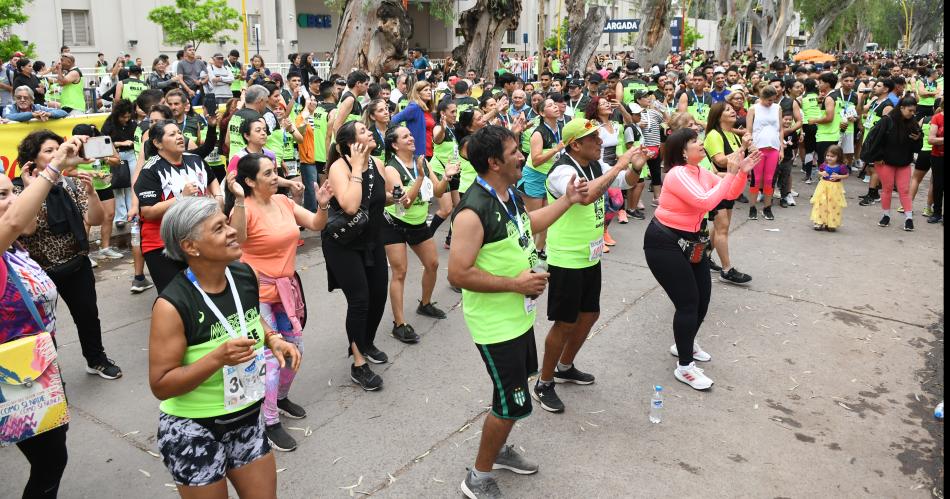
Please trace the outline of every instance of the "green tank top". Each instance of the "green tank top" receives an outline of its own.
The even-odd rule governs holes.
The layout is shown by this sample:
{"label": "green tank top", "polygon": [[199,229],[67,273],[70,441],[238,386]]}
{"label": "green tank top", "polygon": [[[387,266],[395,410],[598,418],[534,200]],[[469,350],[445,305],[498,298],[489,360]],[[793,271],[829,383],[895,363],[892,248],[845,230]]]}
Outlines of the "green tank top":
{"label": "green tank top", "polygon": [[[455,99],[455,101],[457,108],[457,116],[460,117],[462,112],[471,109],[476,109],[478,106],[478,101],[470,96],[466,96],[461,98]],[[403,108],[401,106],[400,110]]]}
{"label": "green tank top", "polygon": [[245,148],[247,144],[243,136],[240,131],[241,126],[246,120],[254,121],[262,118],[261,114],[255,110],[248,108],[243,108],[233,115],[228,124],[228,128],[231,156],[234,156],[235,152]]}
{"label": "green tank top", "polygon": [[[817,125],[816,142],[838,142],[840,138],[841,132],[840,127],[841,117],[836,100],[832,99],[835,104],[835,108],[832,113],[833,119],[831,122]],[[819,101],[822,117],[825,113],[824,105],[825,99],[820,98]]]}
{"label": "green tank top", "polygon": [[[601,196],[591,205],[574,204],[548,228],[546,248],[547,262],[551,265],[563,268],[578,269],[586,268],[596,265],[600,262],[600,255],[592,255],[592,249],[598,242],[602,252],[605,220],[605,198]],[[585,169],[579,168],[569,156],[565,153],[553,168],[574,168],[578,178],[582,177],[592,180],[601,176],[602,172],[599,163],[594,162]],[[546,183],[548,204],[554,203],[557,199],[551,194],[549,179]]]}
{"label": "green tank top", "polygon": [[336,106],[331,103],[321,103],[317,105],[312,118],[313,120],[314,156],[314,162],[325,163],[327,160],[326,138],[329,126],[328,122],[329,114]]}
{"label": "green tank top", "polygon": [[634,80],[629,80],[624,83],[622,101],[625,106],[634,101],[635,91],[649,89],[641,80],[633,79]]}
{"label": "green tank top", "polygon": [[686,92],[688,102],[687,111],[694,119],[705,123],[708,119],[709,109],[713,102],[712,97],[709,93],[697,94],[691,90]]}
{"label": "green tank top", "polygon": [[346,118],[345,123],[353,121],[358,121],[362,116],[363,110],[361,105],[359,101],[355,95],[348,91],[343,93],[340,100],[341,104],[348,97],[352,97],[353,103],[350,113]]}
{"label": "green tank top", "polygon": [[150,88],[146,83],[136,79],[130,78],[122,81],[123,88],[122,89],[122,99],[133,102],[146,90]]}
{"label": "green tank top", "polygon": [[230,88],[233,92],[235,91],[239,92],[246,87],[246,81],[240,75],[242,67],[240,62],[233,65],[229,63],[229,68],[234,78],[234,80],[231,84]]}
{"label": "green tank top", "polygon": [[[841,90],[837,90],[834,95],[836,102],[836,111],[839,115],[839,124],[847,120],[840,114],[847,110],[856,108],[857,102],[857,92],[853,90],[849,94],[844,94]],[[854,133],[854,121],[846,127],[845,133]]]}
{"label": "green tank top", "polygon": [[[210,166],[219,167],[225,167],[225,158],[220,154],[218,145],[216,145],[205,159],[206,163]],[[200,133],[202,141],[203,142],[207,140],[208,127],[202,128]]]}
{"label": "green tank top", "polygon": [[[429,201],[424,201],[420,193],[409,207],[407,207],[402,215],[398,215],[396,205],[385,206],[385,211],[391,216],[407,224],[414,225],[420,225],[425,224],[429,209]],[[408,168],[402,164],[398,158],[394,157],[385,163],[387,166],[391,166],[399,173],[403,190],[407,193],[416,179],[418,174],[426,175],[425,171],[417,173],[415,168]],[[426,166],[423,170],[429,170]]]}
{"label": "green tank top", "polygon": [[460,162],[459,189],[460,194],[465,194],[475,181],[477,174],[470,162],[462,156],[459,157]]}
{"label": "green tank top", "polygon": [[[546,154],[556,147],[561,140],[561,130],[556,125],[554,131],[545,123],[540,123],[532,134],[540,134],[543,142],[542,149],[542,154]],[[553,157],[543,164],[535,166],[531,160],[529,155],[527,167],[538,172],[546,175],[551,169],[555,161]]]}
{"label": "green tank top", "polygon": [[264,148],[273,151],[278,163],[278,167],[281,165],[284,159],[283,153],[285,142],[284,137],[284,133],[281,127],[278,124],[278,128],[272,131],[268,136]]}
{"label": "green tank top", "polygon": [[864,127],[864,138],[866,139],[868,135],[876,123],[881,120],[884,108],[891,103],[887,98],[883,101],[874,105],[869,112],[865,114]]}
{"label": "green tank top", "polygon": [[527,123],[525,128],[521,135],[521,150],[528,160],[528,164],[530,164],[530,139],[533,134],[534,130],[536,130],[540,123],[541,119],[540,117],[535,117]]}
{"label": "green tank top", "polygon": [[86,112],[86,102],[84,94],[85,80],[81,73],[78,69],[74,68],[68,72],[77,71],[80,75],[80,79],[75,83],[63,85],[60,95],[60,102],[63,107],[82,112]]}
{"label": "green tank top", "polygon": [[[193,315],[181,318],[185,326],[186,350],[180,363],[184,366],[192,365],[231,338],[194,287],[183,273],[179,273],[161,294],[162,298],[172,303],[179,312]],[[184,418],[201,418],[214,417],[241,410],[257,402],[226,410],[224,403],[224,386],[223,369],[217,369],[213,374],[194,389],[181,395],[169,398],[161,402],[160,410],[167,414]],[[249,266],[242,263],[233,263],[228,266],[232,273],[245,316],[247,337],[257,341],[255,348],[263,348],[265,333],[260,318],[257,278]],[[208,295],[224,317],[238,330],[237,310],[228,284],[223,293]]]}
{"label": "green tank top", "polygon": [[932,151],[932,146],[927,138],[929,137],[931,125],[930,122],[930,117],[926,117],[922,126],[922,131],[923,143],[921,151],[924,152],[928,152]]}
{"label": "green tank top", "polygon": [[144,133],[148,130],[150,124],[148,120],[146,119],[138,123],[135,129],[134,134],[133,146],[136,156],[142,152],[143,145],[143,137]]}
{"label": "green tank top", "polygon": [[[534,266],[538,260],[530,227],[530,220],[521,200],[517,195],[511,195],[507,206],[502,206],[499,200],[482,187],[476,185],[461,199],[456,214],[470,208],[481,220],[484,232],[483,242],[475,262],[477,268],[494,276],[514,277]],[[480,345],[498,344],[521,336],[533,326],[536,316],[535,309],[527,310],[525,296],[517,293],[481,293],[463,289],[463,315],[474,342]],[[516,216],[520,218],[525,237],[521,237],[518,226],[514,220]]]}
{"label": "green tank top", "polygon": [[817,119],[821,118],[823,113],[819,105],[819,94],[810,93],[803,96],[802,99],[802,110],[803,118],[806,122],[811,119]]}
{"label": "green tank top", "polygon": [[376,145],[375,149],[371,152],[371,156],[379,160],[380,162],[385,164],[386,162],[384,158],[385,148],[385,131],[381,132],[374,125],[371,129]]}
{"label": "green tank top", "polygon": [[[936,98],[935,96],[930,96],[928,97],[920,97],[918,104],[922,106],[934,106]],[[937,83],[935,80],[932,84],[928,83],[926,79],[922,79],[921,82],[926,91],[937,91]],[[923,141],[926,143],[927,141]]]}
{"label": "green tank top", "polygon": [[443,142],[437,144],[433,143],[433,161],[431,165],[432,170],[441,178],[444,174],[446,165],[456,159],[460,159],[458,155],[458,148],[454,134],[450,128],[445,131]]}
{"label": "green tank top", "polygon": [[88,173],[92,176],[92,184],[95,190],[100,190],[111,188],[111,182],[105,182],[102,177],[111,176],[111,172],[109,166],[100,160],[96,160],[92,163],[86,164],[80,164],[76,167],[78,171]]}

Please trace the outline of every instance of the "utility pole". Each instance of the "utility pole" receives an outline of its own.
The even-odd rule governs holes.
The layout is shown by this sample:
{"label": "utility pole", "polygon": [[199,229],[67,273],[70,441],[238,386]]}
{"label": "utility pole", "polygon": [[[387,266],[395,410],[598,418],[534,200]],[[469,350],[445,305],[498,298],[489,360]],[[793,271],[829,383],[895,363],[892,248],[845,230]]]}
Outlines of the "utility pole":
{"label": "utility pole", "polygon": [[545,70],[544,65],[544,59],[545,61],[544,53],[545,49],[544,44],[546,32],[545,13],[548,0],[539,0],[538,5],[538,14],[537,47],[538,56],[542,61],[538,63],[538,67],[542,72]]}

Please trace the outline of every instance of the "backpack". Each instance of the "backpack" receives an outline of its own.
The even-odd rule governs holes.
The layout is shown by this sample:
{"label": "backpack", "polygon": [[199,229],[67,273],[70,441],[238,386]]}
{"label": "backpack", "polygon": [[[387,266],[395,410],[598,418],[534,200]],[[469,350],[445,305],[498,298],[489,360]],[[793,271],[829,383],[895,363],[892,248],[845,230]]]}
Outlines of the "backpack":
{"label": "backpack", "polygon": [[891,118],[885,114],[874,126],[870,131],[864,141],[860,158],[865,163],[872,164],[882,160],[884,155],[884,148],[886,136],[890,132],[893,125]]}

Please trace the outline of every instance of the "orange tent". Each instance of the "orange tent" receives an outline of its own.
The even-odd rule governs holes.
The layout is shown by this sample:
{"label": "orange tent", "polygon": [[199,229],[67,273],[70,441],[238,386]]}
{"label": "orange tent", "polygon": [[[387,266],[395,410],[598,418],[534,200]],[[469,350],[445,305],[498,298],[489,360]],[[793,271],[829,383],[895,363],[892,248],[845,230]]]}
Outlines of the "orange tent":
{"label": "orange tent", "polygon": [[793,58],[794,61],[801,61],[812,60],[816,58],[829,55],[824,53],[819,50],[813,49],[808,49],[800,52],[796,54]]}

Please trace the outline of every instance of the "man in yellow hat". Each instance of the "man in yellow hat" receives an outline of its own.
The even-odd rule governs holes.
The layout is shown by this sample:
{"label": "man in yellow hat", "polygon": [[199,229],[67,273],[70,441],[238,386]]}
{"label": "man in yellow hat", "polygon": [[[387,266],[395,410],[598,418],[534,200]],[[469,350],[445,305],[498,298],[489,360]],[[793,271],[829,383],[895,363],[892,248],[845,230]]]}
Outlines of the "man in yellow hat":
{"label": "man in yellow hat", "polygon": [[588,187],[587,195],[581,203],[573,205],[547,229],[547,255],[550,289],[548,296],[548,320],[554,322],[546,338],[541,372],[531,394],[544,410],[556,413],[564,412],[564,405],[553,388],[555,382],[588,385],[594,383],[595,377],[574,367],[574,360],[599,315],[601,287],[601,258],[604,248],[605,210],[604,194],[609,187],[628,189],[636,185],[647,158],[643,148],[632,148],[620,157],[612,168],[601,161],[600,121],[573,119],[562,130],[565,151],[552,168],[547,178],[547,194],[549,206],[568,193],[574,178],[586,180]]}

